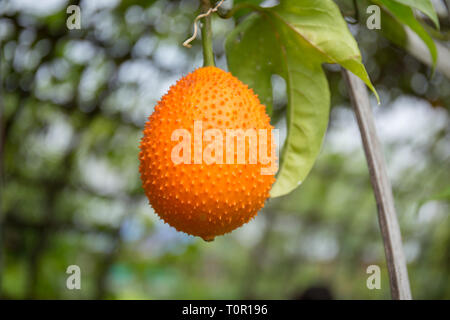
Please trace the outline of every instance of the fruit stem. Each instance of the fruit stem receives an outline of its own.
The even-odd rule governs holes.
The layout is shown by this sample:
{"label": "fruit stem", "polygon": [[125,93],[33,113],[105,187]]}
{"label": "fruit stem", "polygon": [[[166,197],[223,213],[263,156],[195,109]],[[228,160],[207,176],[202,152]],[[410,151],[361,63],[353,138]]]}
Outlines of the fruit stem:
{"label": "fruit stem", "polygon": [[[203,54],[204,62],[204,66],[215,66],[215,62],[214,57],[212,45],[212,37],[211,18],[211,14],[205,17],[201,27],[202,40]],[[201,9],[202,13],[206,13],[211,7],[210,0],[201,0]]]}

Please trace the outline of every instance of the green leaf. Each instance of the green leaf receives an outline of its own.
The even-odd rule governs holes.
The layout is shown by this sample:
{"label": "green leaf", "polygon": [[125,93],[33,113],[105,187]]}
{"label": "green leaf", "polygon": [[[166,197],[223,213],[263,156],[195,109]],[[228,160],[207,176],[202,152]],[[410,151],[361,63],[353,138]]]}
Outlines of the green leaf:
{"label": "green leaf", "polygon": [[336,4],[330,0],[321,1],[309,0],[286,0],[281,2],[280,6],[276,7],[273,11],[278,20],[297,33],[302,39],[315,48],[317,54],[322,56],[323,62],[332,63],[337,63],[359,76],[373,92],[379,102],[378,94],[372,84],[361,60],[361,55],[359,49],[355,40],[348,29],[347,24],[343,18]]}
{"label": "green leaf", "polygon": [[419,10],[429,17],[435,25],[438,30],[439,28],[439,21],[435,10],[430,0],[393,0],[395,1],[402,4],[406,5]]}
{"label": "green leaf", "polygon": [[[416,19],[412,10],[410,7],[395,1],[391,0],[374,0],[375,3],[381,4],[385,6],[399,22],[405,24],[413,30],[424,42],[428,48],[430,52],[433,62],[433,66],[435,66],[437,59],[437,50],[435,44],[433,40],[423,27]],[[404,2],[409,2],[405,0]]]}
{"label": "green leaf", "polygon": [[[265,50],[269,47],[269,41],[273,46],[273,37],[268,37],[260,36],[254,26],[255,24],[260,23],[261,18],[257,15],[252,15],[231,32],[227,39],[226,46],[228,66],[234,75],[251,87],[258,96],[262,104],[266,105],[266,111],[269,116],[272,116],[273,103],[272,98],[271,76],[274,72],[274,66],[280,64],[279,55]],[[260,50],[263,46],[265,51]]]}
{"label": "green leaf", "polygon": [[392,42],[400,47],[405,47],[407,42],[407,35],[405,30],[402,24],[388,12],[386,8],[383,7],[381,10],[381,29],[379,30],[383,35],[385,37]]}
{"label": "green leaf", "polygon": [[255,91],[266,106],[269,114],[272,114],[272,98],[271,75],[276,74],[284,78],[286,82],[288,102],[286,119],[288,132],[281,158],[277,179],[271,191],[271,197],[283,196],[293,190],[305,179],[312,167],[319,153],[328,123],[330,98],[327,80],[322,67],[322,63],[338,63],[357,75],[376,93],[361,62],[361,56],[355,40],[350,33],[336,5],[330,0],[315,1],[311,0],[283,1],[279,6],[271,8],[259,8],[257,13],[250,16],[227,37],[226,48],[228,65],[231,72]]}

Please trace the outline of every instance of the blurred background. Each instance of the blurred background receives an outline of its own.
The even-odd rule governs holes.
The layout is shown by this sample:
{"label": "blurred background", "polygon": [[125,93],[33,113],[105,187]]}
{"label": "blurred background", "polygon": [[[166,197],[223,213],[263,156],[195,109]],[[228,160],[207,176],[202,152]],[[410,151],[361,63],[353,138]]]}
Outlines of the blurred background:
{"label": "blurred background", "polygon": [[[343,299],[390,299],[389,282],[375,204],[359,133],[338,66],[325,65],[333,98],[330,123],[322,151],[309,177],[291,195],[271,200],[252,222],[210,243],[178,232],[160,221],[149,205],[141,187],[138,169],[138,146],[144,124],[159,99],[176,80],[202,65],[200,40],[194,41],[190,50],[180,44],[191,35],[193,20],[198,13],[198,0],[122,0],[70,1],[60,0],[0,0],[0,101],[1,119],[0,162],[1,166],[0,239],[0,297],[4,299],[40,298],[161,299],[309,299],[320,298]],[[433,75],[429,67],[386,38],[396,36],[398,29],[383,24],[381,32],[365,28],[365,7],[361,6],[359,16],[351,1],[339,1],[343,12],[350,20],[362,20],[349,26],[358,41],[366,67],[381,97],[382,105],[374,107],[378,132],[384,148],[401,227],[413,297],[419,299],[450,299],[450,125],[450,79],[438,70]],[[213,20],[214,46],[218,66],[227,69],[223,41],[236,22],[214,16]],[[441,23],[440,43],[449,48],[449,14],[442,1],[434,1]],[[81,30],[68,30],[66,7],[77,3],[81,9]],[[368,290],[366,268],[374,264],[381,266],[381,290]],[[81,290],[68,290],[66,269],[70,264],[81,267]],[[281,78],[273,77],[275,104],[280,111],[286,107],[285,84]],[[272,119],[282,133],[286,131],[282,112]],[[229,8],[233,1],[225,1],[224,6]]]}

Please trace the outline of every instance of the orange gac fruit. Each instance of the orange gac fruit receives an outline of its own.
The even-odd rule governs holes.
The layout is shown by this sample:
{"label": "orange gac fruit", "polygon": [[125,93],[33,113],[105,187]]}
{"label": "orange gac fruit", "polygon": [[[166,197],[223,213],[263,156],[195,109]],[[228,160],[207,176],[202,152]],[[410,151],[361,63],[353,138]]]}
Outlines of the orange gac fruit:
{"label": "orange gac fruit", "polygon": [[[140,170],[143,187],[151,205],[160,218],[179,231],[211,241],[216,236],[230,232],[251,220],[263,206],[274,180],[275,172],[263,173],[262,169],[268,167],[267,161],[261,161],[260,153],[266,150],[268,158],[275,160],[275,142],[271,133],[273,128],[262,104],[252,90],[231,74],[215,67],[202,67],[180,79],[157,104],[144,129],[140,147]],[[245,131],[250,129],[257,133],[263,128],[267,133],[266,141],[258,135],[255,149],[250,137],[244,138],[241,147],[245,145],[245,163],[239,162],[239,143],[237,138],[231,137],[237,148],[229,149],[226,140],[228,130],[239,130]],[[201,160],[208,148],[203,132],[211,129],[222,135],[223,141],[211,154],[217,162]],[[185,161],[174,161],[174,148],[181,143],[179,135],[174,138],[173,133],[180,129],[190,137],[180,155]],[[199,122],[202,130],[201,135],[202,143],[196,145],[196,135]],[[252,163],[250,153],[257,150],[258,160]],[[221,149],[223,153],[223,162],[219,162]],[[210,137],[210,141],[217,141]]]}

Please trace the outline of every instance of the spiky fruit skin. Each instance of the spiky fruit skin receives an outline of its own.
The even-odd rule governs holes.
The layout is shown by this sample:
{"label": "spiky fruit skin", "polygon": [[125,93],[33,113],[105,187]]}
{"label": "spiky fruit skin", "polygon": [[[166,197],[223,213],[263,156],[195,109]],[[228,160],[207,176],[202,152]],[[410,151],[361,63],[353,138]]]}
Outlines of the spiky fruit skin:
{"label": "spiky fruit skin", "polygon": [[[202,121],[203,130],[212,128],[221,130],[225,137],[226,129],[266,129],[270,133],[273,128],[262,104],[252,90],[229,73],[215,67],[204,67],[198,69],[179,80],[157,104],[154,111],[146,123],[140,147],[140,171],[144,189],[151,205],[160,218],[178,230],[208,240],[231,231],[252,219],[263,206],[274,180],[274,176],[261,174],[262,165],[259,161],[255,164],[225,164],[194,164],[194,152],[191,153],[192,159],[191,164],[174,164],[171,158],[172,149],[179,142],[171,140],[172,132],[177,129],[185,128],[194,136],[194,121]],[[274,141],[268,139],[269,153]],[[246,151],[249,143],[246,139]],[[203,142],[203,151],[207,145]]]}

